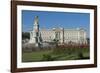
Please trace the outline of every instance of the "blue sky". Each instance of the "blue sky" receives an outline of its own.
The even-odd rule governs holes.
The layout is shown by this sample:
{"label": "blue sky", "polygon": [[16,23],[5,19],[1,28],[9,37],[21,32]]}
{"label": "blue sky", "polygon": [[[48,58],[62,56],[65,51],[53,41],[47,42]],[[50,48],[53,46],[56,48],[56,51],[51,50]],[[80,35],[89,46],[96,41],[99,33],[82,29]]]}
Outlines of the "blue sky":
{"label": "blue sky", "polygon": [[90,27],[89,29],[90,25],[90,14],[88,13],[82,13],[68,12],[54,12],[48,11],[50,12],[46,11],[36,11],[26,10],[22,10],[22,23],[23,29],[22,29],[24,32],[32,30],[32,29],[34,26],[33,27],[34,21],[34,17],[37,16],[39,17],[39,22],[40,28],[50,28],[48,29],[55,27],[60,27],[69,28],[67,29],[71,28],[75,29],[76,28],[84,28],[87,32],[89,38],[89,33]]}

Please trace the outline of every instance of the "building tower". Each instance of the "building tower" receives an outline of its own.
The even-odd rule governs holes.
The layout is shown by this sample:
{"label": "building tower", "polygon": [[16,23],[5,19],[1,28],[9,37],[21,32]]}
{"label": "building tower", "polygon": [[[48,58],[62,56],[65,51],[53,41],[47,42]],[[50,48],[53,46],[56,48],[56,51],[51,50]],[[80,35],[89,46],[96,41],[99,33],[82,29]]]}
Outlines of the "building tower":
{"label": "building tower", "polygon": [[30,34],[30,43],[34,43],[36,47],[39,47],[41,43],[41,35],[39,31],[39,23],[38,16],[35,16],[33,27],[33,30]]}

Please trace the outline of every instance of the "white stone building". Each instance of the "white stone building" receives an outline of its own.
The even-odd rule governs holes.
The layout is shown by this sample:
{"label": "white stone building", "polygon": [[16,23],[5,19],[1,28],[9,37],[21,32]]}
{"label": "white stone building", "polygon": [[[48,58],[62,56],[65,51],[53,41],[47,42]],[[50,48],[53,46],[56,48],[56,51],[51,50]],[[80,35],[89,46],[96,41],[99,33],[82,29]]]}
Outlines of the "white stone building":
{"label": "white stone building", "polygon": [[86,35],[86,31],[83,29],[82,28],[70,29],[60,28],[62,27],[58,28],[46,29],[40,29],[39,27],[38,20],[38,16],[36,16],[34,21],[34,25],[32,26],[34,26],[33,31],[30,32],[30,41],[28,42],[36,44],[38,47],[38,45],[43,43],[44,42],[51,42],[55,39],[59,41],[58,42],[61,44],[66,43],[66,44],[70,43],[83,44],[87,44],[87,39],[86,41],[87,36]]}
{"label": "white stone building", "polygon": [[80,28],[76,29],[70,29],[58,28],[54,28],[52,29],[42,29],[40,30],[41,36],[43,41],[48,41],[49,42],[55,39],[59,40],[60,43],[67,43],[71,42],[75,43],[86,44],[87,42],[86,37],[87,39],[86,35],[86,31],[83,29],[78,29]]}

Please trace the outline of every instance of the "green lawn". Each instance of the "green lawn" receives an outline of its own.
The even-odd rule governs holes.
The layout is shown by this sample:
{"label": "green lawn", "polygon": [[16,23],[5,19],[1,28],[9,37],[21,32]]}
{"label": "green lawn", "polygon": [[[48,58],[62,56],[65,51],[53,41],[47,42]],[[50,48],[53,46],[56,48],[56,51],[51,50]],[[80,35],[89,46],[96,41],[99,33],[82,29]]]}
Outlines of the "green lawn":
{"label": "green lawn", "polygon": [[22,53],[22,62],[31,62],[44,61],[51,61],[64,60],[71,60],[84,59],[89,59],[89,49],[87,48],[83,48],[85,49],[72,49],[68,50],[70,49],[58,50],[51,50],[39,51],[25,52]]}

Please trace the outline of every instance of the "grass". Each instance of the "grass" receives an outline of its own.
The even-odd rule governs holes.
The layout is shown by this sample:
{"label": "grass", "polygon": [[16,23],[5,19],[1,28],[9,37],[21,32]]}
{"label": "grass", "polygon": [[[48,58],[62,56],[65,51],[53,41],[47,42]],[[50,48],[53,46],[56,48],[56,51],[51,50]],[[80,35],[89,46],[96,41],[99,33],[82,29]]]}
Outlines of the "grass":
{"label": "grass", "polygon": [[25,52],[22,53],[22,62],[32,62],[45,61],[52,61],[65,60],[72,60],[85,59],[89,59],[89,48],[81,48],[83,49],[77,48],[79,49],[75,48],[74,49],[68,48],[70,49],[66,48],[68,49],[65,49],[61,50],[63,49],[51,50],[47,50],[39,51]]}
{"label": "grass", "polygon": [[22,60],[23,62],[27,62],[30,61],[28,62],[36,61],[40,61],[42,58],[44,54],[48,54],[52,52],[50,51],[36,51],[34,52],[26,52],[22,53]]}

